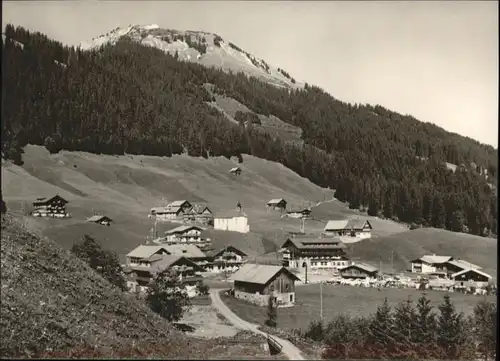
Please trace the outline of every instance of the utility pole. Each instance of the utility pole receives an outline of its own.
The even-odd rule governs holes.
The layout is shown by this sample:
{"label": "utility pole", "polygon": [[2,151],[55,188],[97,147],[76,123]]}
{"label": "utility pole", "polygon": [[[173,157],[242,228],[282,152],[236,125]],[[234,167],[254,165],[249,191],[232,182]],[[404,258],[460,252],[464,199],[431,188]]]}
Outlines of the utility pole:
{"label": "utility pole", "polygon": [[392,273],[394,273],[394,251],[391,251],[391,261]]}
{"label": "utility pole", "polygon": [[322,323],[323,321],[323,297],[322,286],[323,282],[321,280],[320,282],[320,319]]}
{"label": "utility pole", "polygon": [[382,272],[382,261],[380,258],[379,263],[379,268],[381,274]]}

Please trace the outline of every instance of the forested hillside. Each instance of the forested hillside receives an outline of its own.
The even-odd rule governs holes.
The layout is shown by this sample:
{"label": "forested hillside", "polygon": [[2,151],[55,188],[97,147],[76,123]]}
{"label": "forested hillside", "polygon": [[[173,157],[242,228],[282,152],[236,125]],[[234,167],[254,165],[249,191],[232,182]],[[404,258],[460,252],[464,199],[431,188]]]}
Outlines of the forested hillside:
{"label": "forested hillside", "polygon": [[[497,154],[494,148],[446,131],[436,126],[388,110],[380,106],[354,105],[339,101],[317,87],[306,85],[304,89],[294,90],[279,88],[242,74],[233,74],[191,63],[183,62],[157,49],[142,46],[126,39],[94,51],[85,51],[65,47],[39,33],[34,33],[8,25],[2,40],[2,155],[19,163],[21,148],[28,143],[44,145],[53,153],[62,149],[111,154],[141,154],[165,156],[185,152],[193,156],[238,156],[245,153],[281,163],[319,185],[336,189],[335,197],[348,203],[351,208],[368,208],[368,213],[413,223],[482,235],[496,234],[497,212],[496,192],[487,183],[497,184]],[[275,116],[302,129],[303,146],[272,137],[256,127],[239,125],[230,122],[217,110],[207,104],[212,98],[203,85],[207,83],[214,84],[216,92],[238,100],[255,113]],[[446,168],[445,162],[461,165],[454,173]],[[480,169],[487,169],[489,179],[478,173],[472,162]]]}

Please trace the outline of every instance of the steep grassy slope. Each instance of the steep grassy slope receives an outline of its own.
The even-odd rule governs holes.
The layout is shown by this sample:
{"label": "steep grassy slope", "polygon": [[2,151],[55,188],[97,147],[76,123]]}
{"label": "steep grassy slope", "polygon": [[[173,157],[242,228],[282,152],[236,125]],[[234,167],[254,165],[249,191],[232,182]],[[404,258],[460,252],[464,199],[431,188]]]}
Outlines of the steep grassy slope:
{"label": "steep grassy slope", "polygon": [[[213,231],[207,232],[207,236],[213,238],[216,248],[231,243],[241,247],[254,256],[275,250],[275,244],[282,244],[286,231],[299,231],[301,221],[294,219],[281,219],[279,213],[267,210],[265,204],[269,199],[283,197],[289,202],[290,207],[314,205],[332,197],[333,191],[320,188],[281,165],[249,156],[244,156],[244,163],[238,165],[244,170],[240,176],[231,176],[227,171],[238,163],[222,158],[205,159],[182,156],[167,158],[148,156],[105,156],[79,152],[63,152],[51,156],[43,147],[27,146],[23,157],[25,164],[21,167],[10,165],[2,166],[3,195],[9,209],[25,215],[31,207],[31,203],[36,197],[52,195],[58,193],[70,201],[68,208],[73,218],[63,220],[51,219],[42,219],[25,216],[29,226],[52,238],[67,249],[83,235],[88,232],[104,242],[107,247],[123,255],[146,240],[153,225],[147,214],[150,208],[177,199],[207,202],[214,213],[234,208],[238,199],[249,216],[251,233],[246,235]],[[318,234],[323,228],[326,220],[357,215],[339,202],[323,203],[315,220],[306,221],[306,231]],[[110,228],[84,222],[85,218],[91,215],[93,210],[104,213],[116,221]],[[378,221],[374,231],[375,235],[404,231],[404,227],[389,221]],[[158,227],[159,234],[175,225],[160,223]]]}
{"label": "steep grassy slope", "polygon": [[2,358],[17,357],[148,357],[174,359],[198,358],[260,359],[269,355],[260,347],[265,342],[264,338],[240,332],[231,338],[218,338],[207,340],[187,336],[177,331],[167,322],[150,311],[142,302],[130,294],[121,292],[98,275],[84,263],[48,239],[43,239],[27,230],[19,220],[9,215],[2,216],[1,233],[1,270],[0,351]]}
{"label": "steep grassy slope", "polygon": [[439,229],[423,228],[364,241],[349,245],[349,252],[356,258],[379,267],[379,261],[382,261],[383,270],[390,271],[392,266],[392,254],[394,258],[394,267],[396,271],[404,271],[409,268],[411,260],[418,258],[426,254],[432,254],[447,255],[464,259],[483,267],[484,271],[496,278],[497,268],[497,239],[480,237],[462,233],[456,233]]}

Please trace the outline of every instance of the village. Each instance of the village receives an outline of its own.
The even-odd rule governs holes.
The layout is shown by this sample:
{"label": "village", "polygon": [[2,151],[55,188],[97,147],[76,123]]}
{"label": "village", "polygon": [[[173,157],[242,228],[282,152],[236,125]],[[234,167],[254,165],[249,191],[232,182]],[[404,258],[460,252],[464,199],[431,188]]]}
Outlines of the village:
{"label": "village", "polygon": [[[482,271],[482,266],[448,255],[424,254],[408,263],[407,271],[401,272],[385,272],[371,264],[352,260],[347,253],[348,244],[372,237],[372,224],[367,220],[354,219],[332,220],[326,221],[322,232],[318,234],[305,234],[304,222],[311,217],[311,208],[289,209],[285,198],[270,199],[266,204],[267,209],[283,218],[299,219],[301,223],[300,230],[284,236],[276,254],[276,260],[264,262],[257,261],[231,242],[220,248],[214,248],[212,239],[203,234],[210,229],[243,233],[250,232],[249,218],[238,200],[235,208],[213,213],[208,204],[200,204],[184,200],[177,200],[151,208],[148,216],[154,224],[153,237],[126,253],[126,264],[122,265],[130,292],[145,293],[151,281],[158,272],[170,270],[177,274],[189,297],[197,297],[204,280],[216,278],[222,281],[232,297],[264,307],[271,296],[279,307],[293,307],[297,300],[294,287],[317,283],[358,287],[427,289],[483,295],[495,289],[492,276]],[[37,198],[33,203],[32,216],[63,219],[71,217],[66,208],[68,201],[56,194],[51,198]],[[108,227],[114,222],[107,215],[91,214],[85,221]],[[159,235],[156,231],[156,225],[162,222],[167,222],[179,225]],[[231,174],[240,175],[241,169],[237,167],[230,170]]]}

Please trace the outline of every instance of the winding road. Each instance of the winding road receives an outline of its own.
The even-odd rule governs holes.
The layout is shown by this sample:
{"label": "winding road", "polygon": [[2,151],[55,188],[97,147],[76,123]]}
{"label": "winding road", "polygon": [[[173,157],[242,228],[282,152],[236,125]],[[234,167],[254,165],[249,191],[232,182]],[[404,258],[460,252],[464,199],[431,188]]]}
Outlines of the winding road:
{"label": "winding road", "polygon": [[[212,304],[222,315],[238,329],[250,331],[254,333],[262,335],[267,338],[268,334],[258,329],[259,326],[245,321],[239,317],[228,308],[220,298],[220,293],[223,289],[210,289],[210,295],[212,302]],[[282,352],[291,360],[305,360],[301,351],[297,347],[287,340],[272,335],[272,337],[282,345]]]}

